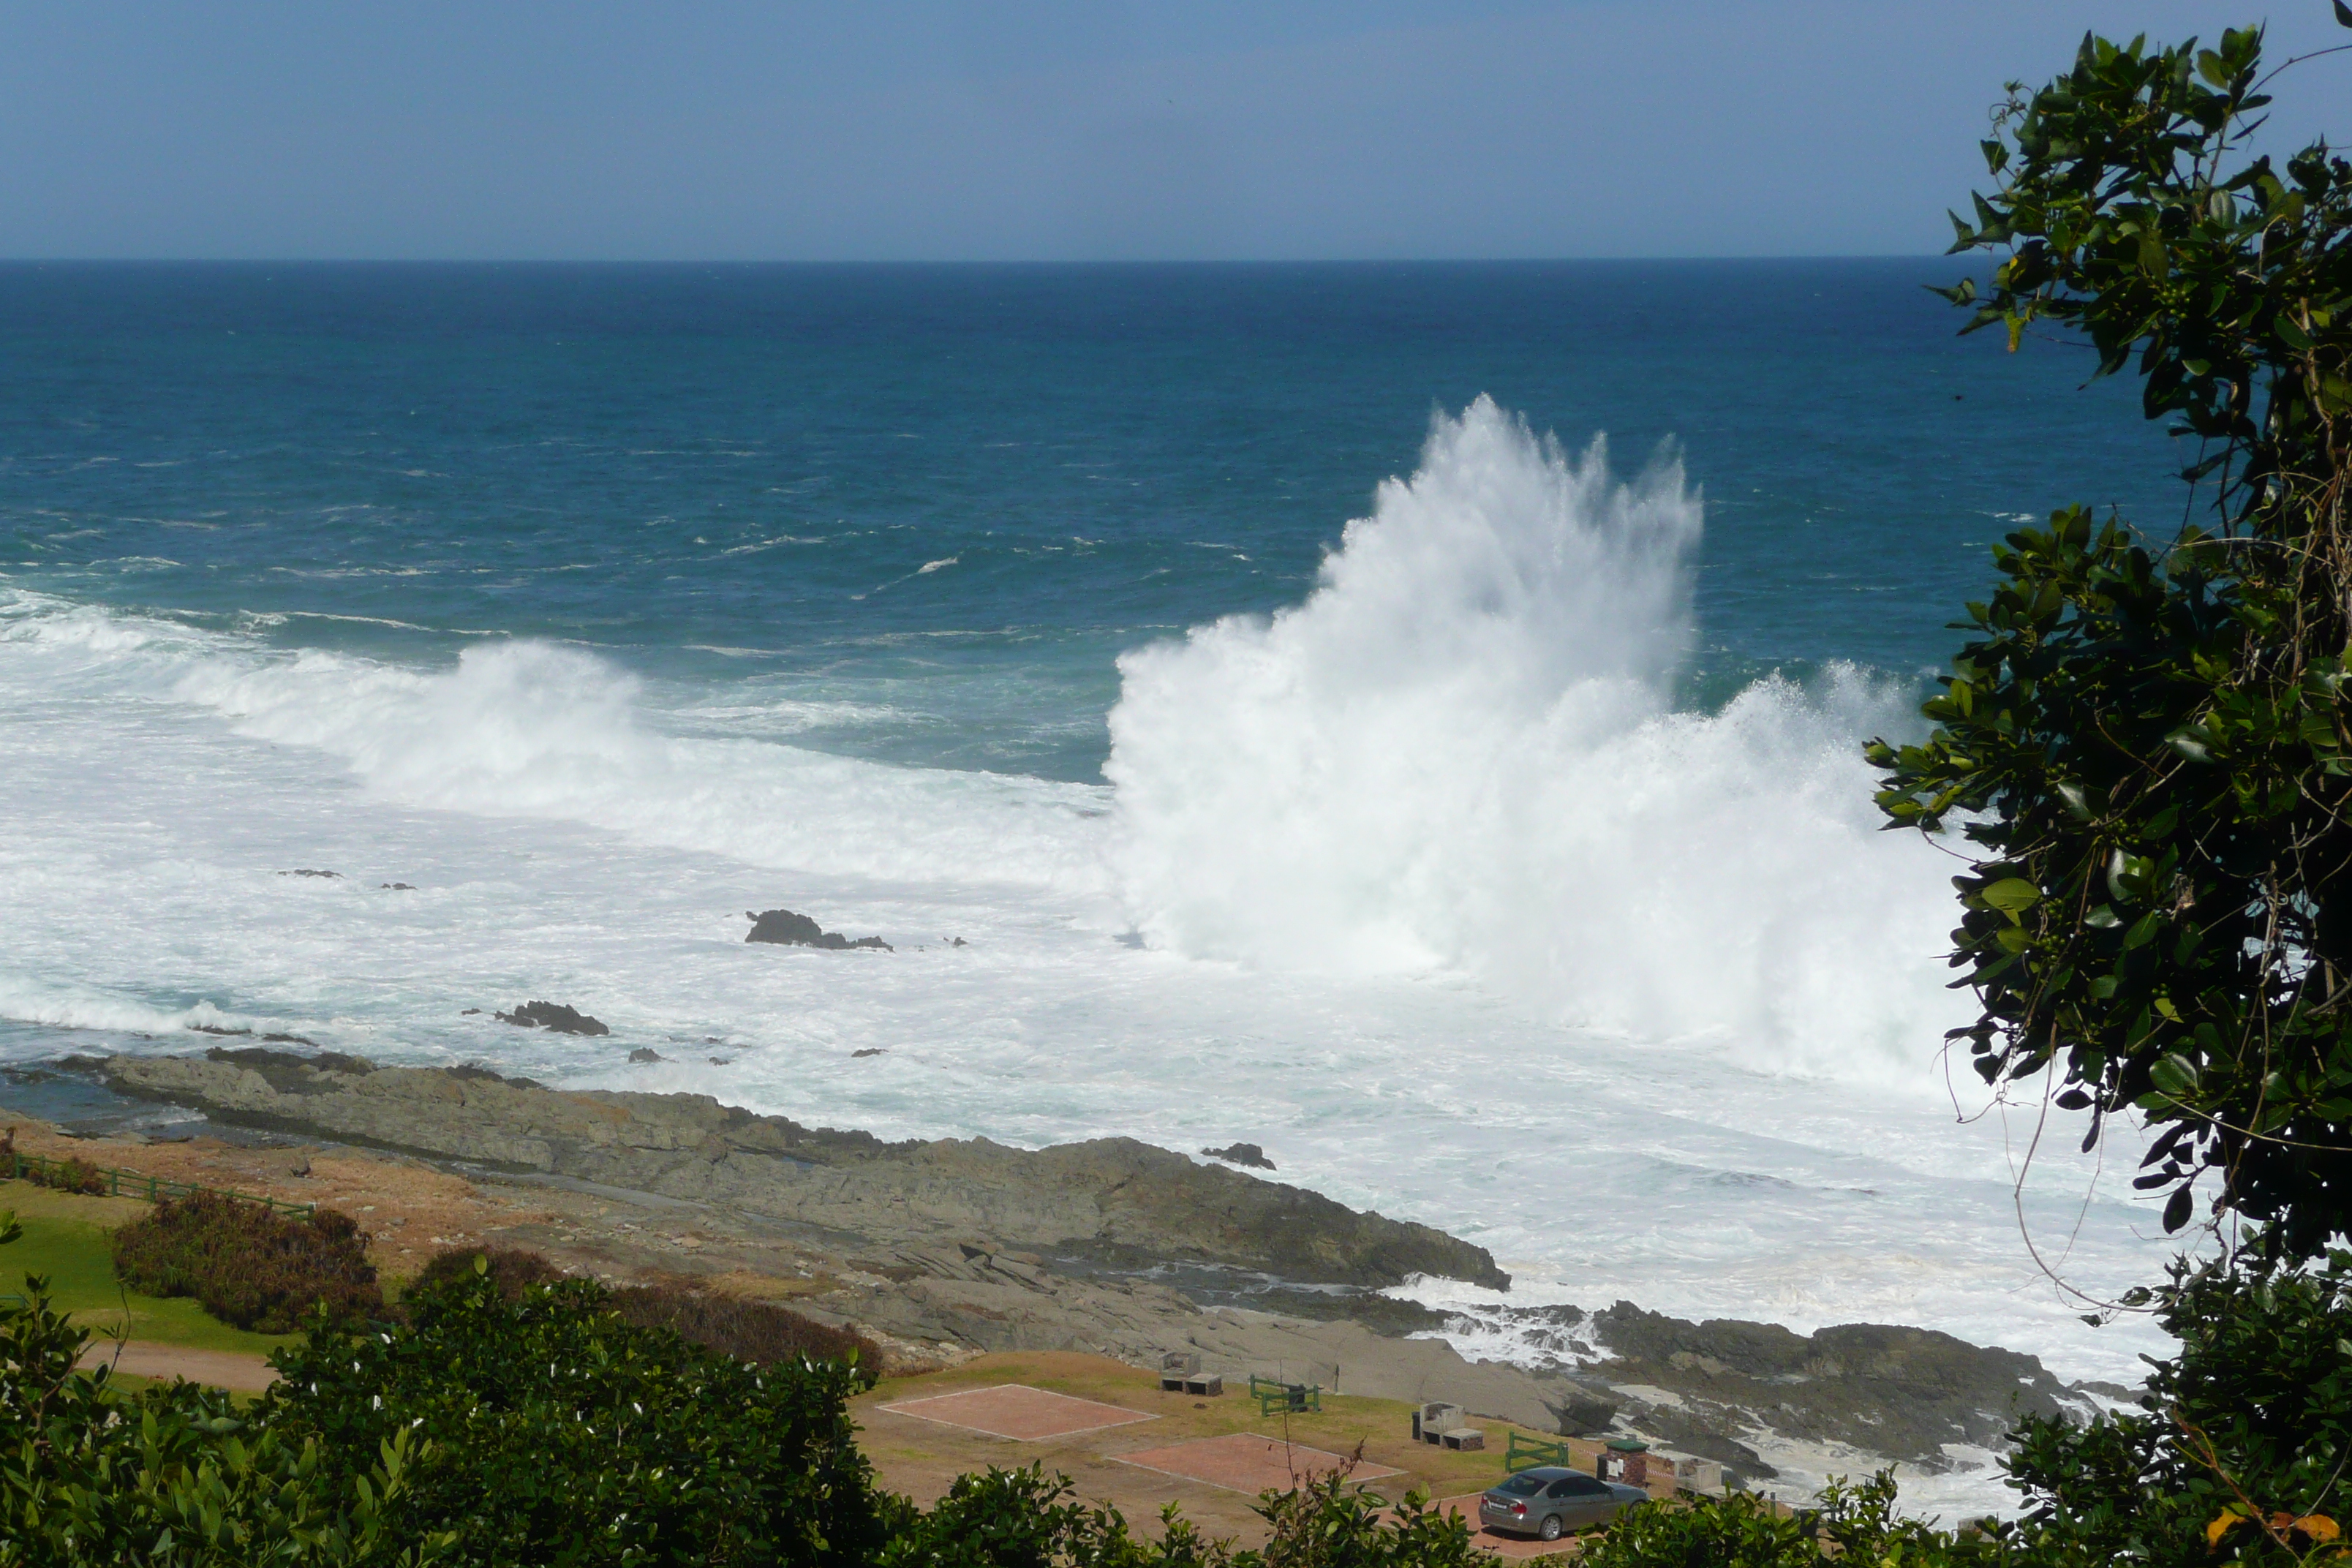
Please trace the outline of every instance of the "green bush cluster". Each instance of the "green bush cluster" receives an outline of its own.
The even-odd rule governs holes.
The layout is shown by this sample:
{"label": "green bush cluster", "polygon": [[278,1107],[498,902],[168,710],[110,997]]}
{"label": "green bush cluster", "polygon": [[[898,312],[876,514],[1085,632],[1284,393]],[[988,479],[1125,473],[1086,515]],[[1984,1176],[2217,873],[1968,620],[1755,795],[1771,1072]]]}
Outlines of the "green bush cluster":
{"label": "green bush cluster", "polygon": [[885,1367],[881,1351],[870,1339],[853,1331],[828,1326],[774,1303],[711,1295],[676,1285],[625,1287],[614,1292],[614,1307],[624,1319],[640,1327],[668,1329],[690,1342],[741,1361],[768,1365],[797,1358],[840,1361],[854,1365],[860,1387],[871,1386]]}
{"label": "green bush cluster", "polygon": [[106,1180],[95,1165],[78,1157],[26,1167],[22,1178],[33,1184],[76,1194],[103,1194],[106,1190]]}
{"label": "green bush cluster", "polygon": [[32,1307],[0,1311],[0,1568],[90,1568],[104,1563],[366,1565],[469,1568],[687,1564],[870,1568],[1469,1568],[1467,1530],[1415,1500],[1401,1510],[1334,1477],[1263,1504],[1273,1539],[1257,1552],[1207,1539],[1170,1511],[1160,1541],[1139,1540],[1116,1511],[1070,1502],[1068,1481],[1034,1468],[967,1476],[929,1512],[877,1489],[846,1414],[859,1375],[848,1362],[793,1357],[757,1365],[692,1344],[669,1329],[629,1322],[603,1286],[572,1279],[502,1292],[487,1262],[411,1292],[405,1321],[353,1326],[319,1312],[305,1347],[278,1352],[279,1383],[248,1408],[185,1383],[128,1394],[73,1363],[89,1336],[49,1310],[35,1279]]}
{"label": "green bush cluster", "polygon": [[362,1321],[383,1314],[383,1302],[373,1267],[366,1260],[366,1237],[349,1216],[324,1208],[299,1218],[276,1213],[261,1205],[200,1191],[186,1198],[160,1204],[152,1214],[114,1232],[113,1255],[117,1277],[132,1289],[157,1297],[193,1296],[211,1315],[234,1326],[266,1333],[291,1333],[320,1307],[338,1321]]}
{"label": "green bush cluster", "polygon": [[[740,1361],[764,1365],[793,1360],[830,1360],[854,1363],[861,1387],[871,1386],[880,1376],[886,1362],[878,1346],[861,1333],[824,1324],[778,1304],[712,1295],[680,1281],[619,1288],[612,1292],[613,1306],[624,1320],[639,1327],[669,1329],[689,1342]],[[568,1275],[540,1254],[518,1247],[446,1248],[430,1258],[409,1289],[415,1294],[461,1281],[479,1268],[504,1298],[517,1300],[529,1287],[557,1283]]]}

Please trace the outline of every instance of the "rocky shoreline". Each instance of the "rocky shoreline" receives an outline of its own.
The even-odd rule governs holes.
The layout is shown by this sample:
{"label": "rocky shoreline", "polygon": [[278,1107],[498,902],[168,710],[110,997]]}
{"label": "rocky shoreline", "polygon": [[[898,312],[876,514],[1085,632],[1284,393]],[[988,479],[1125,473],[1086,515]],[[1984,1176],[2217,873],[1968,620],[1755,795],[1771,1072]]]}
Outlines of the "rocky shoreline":
{"label": "rocky shoreline", "polygon": [[[786,1297],[808,1315],[876,1334],[907,1365],[941,1364],[981,1351],[1087,1350],[1151,1366],[1166,1350],[1196,1350],[1211,1370],[1307,1378],[1355,1394],[1457,1403],[1481,1415],[1560,1433],[1628,1432],[1724,1464],[1750,1480],[1808,1485],[1826,1458],[1853,1472],[1894,1459],[1927,1473],[1952,1468],[1952,1448],[1990,1448],[2021,1413],[2088,1415],[2095,1402],[2029,1356],[1916,1328],[1856,1323],[1801,1335],[1773,1324],[1670,1319],[1623,1301],[1594,1313],[1570,1307],[1478,1309],[1464,1322],[1378,1291],[1426,1275],[1506,1289],[1509,1279],[1486,1251],[1429,1226],[1361,1212],[1233,1166],[1114,1138],[1024,1152],[980,1139],[899,1142],[756,1114],[699,1095],[557,1090],[477,1068],[404,1069],[331,1052],[217,1047],[197,1057],[112,1057],[80,1064],[115,1094],[187,1107],[217,1122],[430,1164],[492,1191],[525,1190],[530,1206],[483,1234],[611,1278],[684,1274],[737,1292]],[[1445,1326],[1504,1331],[1538,1365],[1467,1361],[1443,1339],[1403,1336]]]}

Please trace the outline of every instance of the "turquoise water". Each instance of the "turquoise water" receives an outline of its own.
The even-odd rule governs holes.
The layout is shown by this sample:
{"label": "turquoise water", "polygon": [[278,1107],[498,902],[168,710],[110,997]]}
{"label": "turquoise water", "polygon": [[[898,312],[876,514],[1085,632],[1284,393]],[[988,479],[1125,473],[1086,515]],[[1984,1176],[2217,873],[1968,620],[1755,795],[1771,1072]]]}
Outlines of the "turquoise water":
{"label": "turquoise water", "polygon": [[[1925,261],[1119,268],[0,267],[0,1068],[79,1051],[190,1049],[189,1026],[286,1031],[390,1062],[486,1062],[565,1085],[694,1091],[820,1123],[1031,1144],[1120,1132],[1179,1150],[1259,1142],[1292,1182],[1477,1240],[1516,1277],[1501,1301],[1428,1282],[1423,1298],[1468,1307],[1627,1299],[1680,1315],[1915,1322],[2043,1354],[2067,1376],[2134,1377],[2147,1327],[2093,1329],[2024,1248],[2021,1220],[2068,1282],[2106,1297],[2158,1271],[2166,1243],[2119,1174],[1944,1071],[1950,855],[1877,826],[1862,741],[1906,728],[2002,531],[2074,500],[2171,526],[2183,501],[2166,438],[2065,346],[1956,340]],[[748,947],[744,911],[785,906],[894,953]],[[580,1005],[614,1031],[584,1041],[496,1025],[488,1013],[537,996]],[[1919,1507],[1997,1504],[1981,1455],[1908,1483]],[[1456,1332],[1481,1353],[1541,1354],[1490,1312]],[[1769,1454],[1800,1479],[1827,1461]]]}

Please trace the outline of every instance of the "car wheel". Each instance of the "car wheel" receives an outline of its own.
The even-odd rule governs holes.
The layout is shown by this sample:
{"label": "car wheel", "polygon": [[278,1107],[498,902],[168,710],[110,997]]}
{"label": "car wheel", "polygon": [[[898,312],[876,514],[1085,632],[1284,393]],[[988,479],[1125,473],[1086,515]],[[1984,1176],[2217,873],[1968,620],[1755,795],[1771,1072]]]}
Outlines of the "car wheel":
{"label": "car wheel", "polygon": [[1563,1521],[1560,1516],[1556,1513],[1546,1517],[1539,1527],[1538,1533],[1541,1539],[1548,1542],[1559,1540],[1563,1532]]}

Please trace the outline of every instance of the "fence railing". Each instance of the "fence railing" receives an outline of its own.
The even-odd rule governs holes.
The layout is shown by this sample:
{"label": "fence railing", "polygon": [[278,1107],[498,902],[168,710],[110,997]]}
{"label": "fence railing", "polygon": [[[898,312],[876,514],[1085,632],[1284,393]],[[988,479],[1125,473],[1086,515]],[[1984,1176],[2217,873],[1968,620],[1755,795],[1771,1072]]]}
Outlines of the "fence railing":
{"label": "fence railing", "polygon": [[1570,1467],[1572,1463],[1568,1445],[1565,1441],[1543,1442],[1526,1437],[1517,1431],[1511,1431],[1508,1436],[1505,1458],[1506,1470],[1514,1473],[1521,1469],[1541,1466]]}
{"label": "fence railing", "polygon": [[[104,1195],[136,1198],[152,1203],[192,1196],[205,1191],[230,1199],[259,1205],[271,1211],[309,1217],[315,1212],[315,1204],[291,1202],[231,1189],[168,1180],[149,1173],[111,1167],[91,1167],[81,1162],[70,1162],[83,1166],[104,1184]],[[69,1162],[35,1154],[13,1153],[0,1156],[0,1166],[10,1179],[28,1177],[42,1185],[52,1185],[50,1174],[64,1169]]]}

